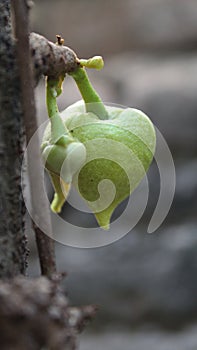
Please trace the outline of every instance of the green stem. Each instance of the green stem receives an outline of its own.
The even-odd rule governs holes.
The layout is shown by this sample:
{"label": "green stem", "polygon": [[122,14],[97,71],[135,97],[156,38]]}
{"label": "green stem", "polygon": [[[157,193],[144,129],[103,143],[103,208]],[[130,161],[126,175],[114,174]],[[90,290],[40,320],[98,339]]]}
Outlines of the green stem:
{"label": "green stem", "polygon": [[65,126],[61,118],[57,104],[56,97],[61,93],[61,89],[59,85],[60,84],[59,80],[51,80],[47,77],[46,88],[46,101],[48,113],[51,123],[51,141],[52,143],[56,143],[63,135],[70,136],[68,130]]}
{"label": "green stem", "polygon": [[[48,114],[49,118],[52,118],[59,113],[59,112],[56,100],[57,93],[54,85],[53,86],[51,82],[47,77],[46,94],[46,99]],[[56,93],[56,97],[55,95]]]}
{"label": "green stem", "polygon": [[80,67],[73,71],[75,72],[69,73],[74,79],[79,89],[85,103],[87,112],[91,112],[95,114],[101,119],[103,120],[108,119],[108,114],[103,103],[101,99],[90,83],[88,76],[84,68]]}
{"label": "green stem", "polygon": [[62,207],[64,204],[66,200],[66,193],[65,194],[62,190],[62,186],[64,186],[65,192],[69,192],[69,189],[70,185],[65,183],[61,183],[60,177],[54,173],[49,172],[52,182],[55,192],[53,200],[51,204],[51,207],[52,211],[57,213],[61,212]]}

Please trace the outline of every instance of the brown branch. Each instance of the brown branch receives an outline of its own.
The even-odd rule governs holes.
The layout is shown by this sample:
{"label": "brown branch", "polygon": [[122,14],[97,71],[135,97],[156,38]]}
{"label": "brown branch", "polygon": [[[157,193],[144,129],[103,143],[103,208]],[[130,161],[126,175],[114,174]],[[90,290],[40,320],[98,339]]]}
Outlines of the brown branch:
{"label": "brown branch", "polygon": [[[32,223],[35,231],[38,250],[42,274],[51,277],[56,271],[55,263],[54,244],[53,240],[44,233],[46,231],[50,237],[52,232],[49,209],[48,204],[45,199],[45,194],[43,193],[42,180],[43,175],[42,170],[39,144],[40,144],[38,137],[34,137],[34,141],[31,148],[28,148],[28,172],[30,183],[31,200],[35,218],[35,215],[44,228],[44,232],[38,226],[38,224]],[[29,45],[28,7],[25,0],[13,0],[13,6],[15,18],[15,31],[17,42],[17,55],[21,86],[23,111],[26,136],[27,145],[38,128],[34,96],[33,84],[33,78]],[[37,49],[36,51],[36,56],[39,63],[39,57]],[[36,47],[35,40],[33,40],[35,47]]]}
{"label": "brown branch", "polygon": [[79,64],[79,61],[74,51],[67,47],[62,45],[64,40],[59,36],[57,36],[57,41],[58,45],[53,43],[49,41],[44,37],[40,35],[35,33],[31,33],[29,38],[30,46],[30,50],[33,66],[35,82],[36,84],[42,75],[48,76],[52,78],[56,78],[61,75],[71,72],[77,68]]}

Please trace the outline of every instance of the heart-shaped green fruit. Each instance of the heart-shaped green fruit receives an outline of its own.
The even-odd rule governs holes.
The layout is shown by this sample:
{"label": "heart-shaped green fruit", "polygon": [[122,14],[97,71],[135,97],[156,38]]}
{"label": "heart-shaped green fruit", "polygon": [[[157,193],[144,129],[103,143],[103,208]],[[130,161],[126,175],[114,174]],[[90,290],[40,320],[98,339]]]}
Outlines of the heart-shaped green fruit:
{"label": "heart-shaped green fruit", "polygon": [[75,138],[84,144],[86,148],[86,164],[82,166],[81,170],[74,176],[73,183],[81,195],[95,214],[97,220],[100,226],[107,229],[113,212],[120,202],[130,195],[142,179],[152,160],[155,149],[155,130],[150,120],[145,114],[138,110],[129,108],[124,109],[113,107],[105,107],[110,118],[106,120],[101,120],[95,115],[91,113],[86,113],[83,101],[82,101],[71,106],[61,114],[66,126]]}
{"label": "heart-shaped green fruit", "polygon": [[[75,160],[79,165],[75,167],[68,181],[67,178],[64,163],[62,160],[63,155],[66,150],[62,151],[55,158],[55,153],[57,149],[57,135],[55,138],[55,147],[50,157],[51,163],[58,164],[58,166],[51,166],[48,170],[53,172],[51,175],[56,193],[52,206],[55,212],[57,206],[59,212],[63,203],[63,190],[61,189],[60,182],[70,182],[74,185],[93,212],[100,226],[105,229],[109,228],[110,220],[112,213],[119,204],[132,193],[144,176],[153,158],[156,140],[155,131],[152,123],[148,117],[142,112],[136,109],[129,108],[125,109],[116,107],[104,106],[98,95],[92,87],[83,68],[80,68],[72,74],[84,99],[74,104],[61,113],[61,120],[60,124],[63,124],[64,131],[72,138],[72,142],[77,143],[84,146],[86,151],[86,159],[83,151],[83,159],[80,164],[81,157],[80,152],[75,154]],[[54,137],[52,137],[53,124],[51,123],[46,129],[43,140],[43,145],[48,145]],[[66,164],[71,161],[70,158],[65,160]]]}

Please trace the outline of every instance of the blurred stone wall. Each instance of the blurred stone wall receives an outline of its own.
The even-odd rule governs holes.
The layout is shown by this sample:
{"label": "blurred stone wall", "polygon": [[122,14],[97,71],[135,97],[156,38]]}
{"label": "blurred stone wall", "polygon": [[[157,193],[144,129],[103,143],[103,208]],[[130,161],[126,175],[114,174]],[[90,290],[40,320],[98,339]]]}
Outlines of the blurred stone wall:
{"label": "blurred stone wall", "polygon": [[[57,252],[59,268],[68,271],[69,275],[65,283],[73,303],[95,303],[101,305],[101,310],[95,323],[99,327],[114,324],[128,327],[145,323],[154,323],[163,327],[174,329],[197,320],[197,220],[196,216],[197,208],[197,97],[197,1],[193,0],[104,0],[94,1],[86,0],[48,1],[35,1],[35,6],[32,12],[32,29],[54,40],[56,32],[62,34],[66,44],[71,47],[82,57],[88,57],[97,54],[103,54],[106,64],[102,72],[90,72],[91,79],[104,100],[141,109],[149,115],[166,139],[171,149],[176,169],[177,182],[175,198],[170,212],[163,225],[152,235],[146,234],[147,226],[158,197],[159,185],[158,172],[154,164],[149,171],[150,189],[150,201],[142,221],[134,230],[121,240],[108,247],[90,250],[69,248],[57,245]],[[65,93],[60,99],[60,107],[64,108],[80,97],[69,78],[65,83]],[[44,89],[42,83],[37,89],[38,114],[43,121],[46,117],[44,98]],[[30,274],[37,274],[32,263],[30,270]]]}

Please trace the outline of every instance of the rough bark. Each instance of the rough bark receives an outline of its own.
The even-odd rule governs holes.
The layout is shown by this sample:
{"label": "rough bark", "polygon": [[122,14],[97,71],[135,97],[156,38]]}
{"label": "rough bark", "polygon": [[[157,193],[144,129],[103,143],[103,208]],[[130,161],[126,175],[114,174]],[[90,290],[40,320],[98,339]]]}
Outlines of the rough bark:
{"label": "rough bark", "polygon": [[77,333],[83,329],[87,322],[91,320],[94,315],[96,310],[94,306],[85,306],[81,308],[77,308],[69,307],[67,299],[59,286],[60,279],[50,280],[45,277],[36,278],[30,280],[22,276],[18,276],[11,281],[4,282],[0,282],[0,338],[1,350],[38,350],[42,349],[59,350],[75,350],[77,345],[76,339]]}
{"label": "rough bark", "polygon": [[44,37],[36,33],[30,33],[29,39],[30,45],[30,50],[34,71],[35,84],[36,84],[42,75],[48,76],[51,78],[56,78],[60,76],[73,71],[77,68],[80,63],[74,51],[67,47],[63,45],[64,40],[59,38],[61,37],[57,35],[58,45],[49,41]]}
{"label": "rough bark", "polygon": [[[31,147],[27,147],[28,174],[30,185],[31,201],[32,209],[34,213],[34,217],[37,217],[37,223],[32,222],[35,233],[41,270],[42,274],[51,277],[56,272],[56,268],[54,246],[54,241],[45,234],[48,234],[51,238],[52,231],[49,208],[42,185],[43,174],[42,170],[40,152],[40,141],[38,135],[36,134],[31,143]],[[26,143],[27,145],[38,128],[33,85],[34,85],[34,81],[30,55],[29,40],[29,23],[28,8],[26,0],[12,0],[15,26],[16,46],[16,51],[17,61],[20,77],[21,100],[21,104],[23,111],[26,139]],[[44,232],[40,227],[44,228]]]}
{"label": "rough bark", "polygon": [[0,4],[0,72],[0,278],[5,277],[11,277],[20,273],[24,274],[26,269],[26,262],[27,254],[26,239],[24,233],[24,216],[25,210],[21,188],[21,165],[23,152],[24,132],[22,117],[22,110],[20,102],[20,96],[19,79],[15,56],[16,58],[15,46],[12,39],[12,32],[10,20],[10,1],[6,0],[2,0]]}

